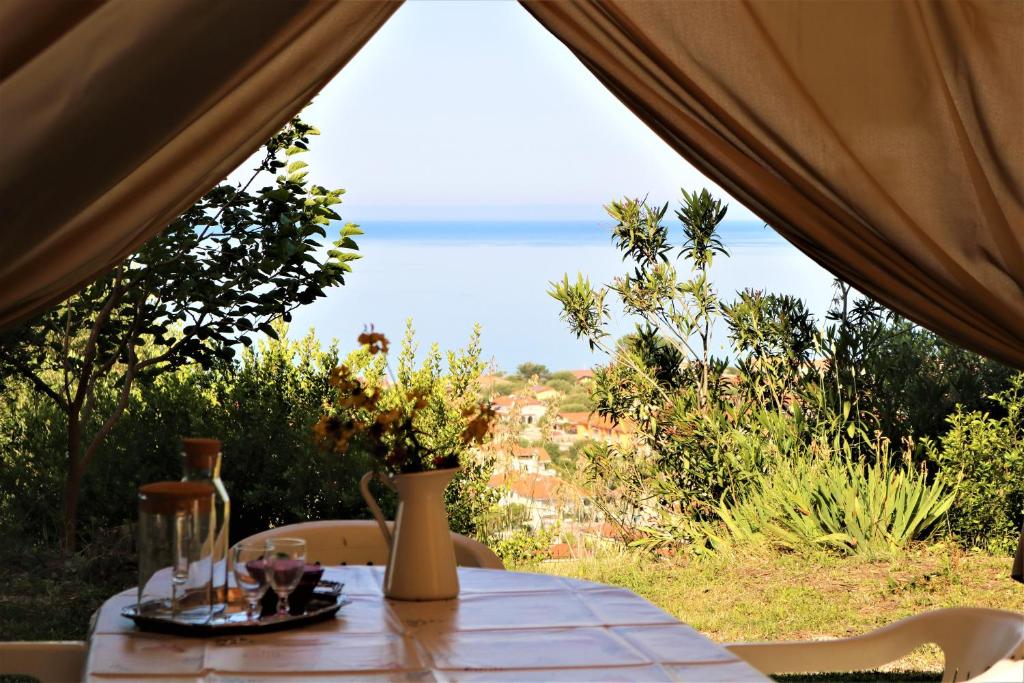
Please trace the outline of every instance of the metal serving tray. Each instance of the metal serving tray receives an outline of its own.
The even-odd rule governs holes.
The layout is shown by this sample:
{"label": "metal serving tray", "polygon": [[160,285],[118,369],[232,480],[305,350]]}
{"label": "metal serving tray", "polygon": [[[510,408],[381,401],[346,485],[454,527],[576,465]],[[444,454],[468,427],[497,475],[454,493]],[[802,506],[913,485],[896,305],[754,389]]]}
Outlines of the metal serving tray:
{"label": "metal serving tray", "polygon": [[136,604],[122,609],[122,616],[131,619],[142,630],[189,637],[211,637],[268,632],[289,629],[332,619],[342,606],[350,602],[342,592],[343,584],[329,581],[321,581],[315,589],[302,614],[282,616],[272,615],[259,617],[256,621],[249,621],[246,612],[246,606],[239,591],[233,588],[229,590],[229,604],[225,610],[212,614],[205,622],[184,621],[161,615],[147,614],[143,603],[141,612]]}

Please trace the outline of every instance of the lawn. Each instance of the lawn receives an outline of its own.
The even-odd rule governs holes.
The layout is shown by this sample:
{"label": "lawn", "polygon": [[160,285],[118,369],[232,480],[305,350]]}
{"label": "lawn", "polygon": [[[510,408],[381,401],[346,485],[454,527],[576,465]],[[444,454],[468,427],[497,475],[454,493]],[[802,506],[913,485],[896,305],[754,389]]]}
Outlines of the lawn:
{"label": "lawn", "polygon": [[[838,637],[860,634],[917,612],[945,607],[978,606],[1024,611],[1024,586],[1009,579],[1011,558],[961,552],[941,544],[890,560],[765,554],[748,554],[728,560],[657,559],[631,553],[607,554],[595,559],[547,562],[530,569],[625,587],[641,595],[719,642]],[[941,652],[928,646],[885,668],[887,673],[870,680],[938,680],[942,665]],[[826,680],[865,680],[863,675],[830,677]],[[790,675],[784,680],[801,680]]]}
{"label": "lawn", "polygon": [[[764,554],[747,554],[731,559],[688,560],[659,558],[630,552],[606,553],[595,559],[548,562],[517,569],[562,575],[627,587],[720,642],[736,641],[822,638],[858,634],[919,611],[954,606],[985,606],[1024,611],[1024,586],[1009,580],[1011,558],[967,553],[940,544],[889,560],[840,559],[835,557]],[[2,559],[3,575],[0,579],[0,640],[83,639],[92,613],[106,597],[134,583],[134,558],[109,546],[103,554],[83,553],[67,564],[45,555],[10,552]],[[869,679],[874,680],[937,680],[942,664],[938,650],[926,647]],[[864,674],[810,680],[865,681]],[[784,677],[789,682],[801,677]]]}

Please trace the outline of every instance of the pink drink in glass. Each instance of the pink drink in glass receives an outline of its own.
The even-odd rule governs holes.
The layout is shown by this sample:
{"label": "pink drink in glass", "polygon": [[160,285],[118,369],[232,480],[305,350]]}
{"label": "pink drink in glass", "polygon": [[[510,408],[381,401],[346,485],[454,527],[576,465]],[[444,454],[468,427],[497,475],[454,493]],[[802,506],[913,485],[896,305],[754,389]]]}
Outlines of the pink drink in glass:
{"label": "pink drink in glass", "polygon": [[271,584],[275,592],[293,591],[300,581],[302,577],[305,567],[305,560],[279,558],[272,561],[271,580]]}

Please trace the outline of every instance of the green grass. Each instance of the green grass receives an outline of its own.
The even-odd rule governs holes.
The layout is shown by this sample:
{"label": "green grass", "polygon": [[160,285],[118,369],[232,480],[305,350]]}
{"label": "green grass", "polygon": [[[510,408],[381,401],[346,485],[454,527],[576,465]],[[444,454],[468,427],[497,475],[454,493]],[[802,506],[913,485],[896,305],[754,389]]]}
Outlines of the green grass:
{"label": "green grass", "polygon": [[[980,606],[1024,611],[1024,587],[1009,578],[1011,558],[966,553],[940,545],[888,560],[751,553],[727,559],[689,560],[650,557],[626,552],[607,554],[595,559],[543,563],[531,570],[574,577],[629,588],[719,642],[843,637],[860,634],[920,611],[955,606]],[[941,653],[936,647],[924,647],[877,673],[807,678],[796,676],[779,677],[785,681],[812,680],[937,680],[942,667]]]}
{"label": "green grass", "polygon": [[[957,606],[985,606],[1024,611],[1024,586],[1009,580],[1011,558],[965,553],[940,544],[889,560],[749,553],[728,559],[690,560],[656,557],[629,552],[606,553],[595,559],[545,563],[520,569],[569,576],[629,588],[719,642],[837,637],[859,634],[923,610]],[[65,563],[45,553],[7,545],[0,560],[0,635],[3,640],[45,640],[84,639],[91,614],[107,597],[135,583],[135,559],[115,542],[92,547]],[[938,680],[942,657],[936,648],[923,648],[880,672],[808,677],[784,676],[783,681],[909,681]]]}
{"label": "green grass", "polygon": [[0,548],[0,640],[80,640],[86,637],[92,613],[110,596],[135,584],[137,576],[135,558],[127,549],[131,546],[120,538],[94,545],[65,561],[60,560],[52,551],[33,550],[28,545],[12,544]]}

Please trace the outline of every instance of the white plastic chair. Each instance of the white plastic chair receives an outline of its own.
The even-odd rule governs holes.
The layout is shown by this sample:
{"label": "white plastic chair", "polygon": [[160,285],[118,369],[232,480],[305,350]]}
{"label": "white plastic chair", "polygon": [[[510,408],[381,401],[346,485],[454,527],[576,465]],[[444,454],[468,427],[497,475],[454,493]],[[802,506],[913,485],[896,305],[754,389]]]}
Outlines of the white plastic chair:
{"label": "white plastic chair", "polygon": [[967,681],[1024,681],[1024,615],[1009,611],[979,608],[949,608],[915,615],[860,636],[833,640],[726,644],[728,649],[765,674],[865,671],[897,660],[924,644],[937,644],[944,653],[943,683],[959,683]]}
{"label": "white plastic chair", "polygon": [[[302,538],[307,541],[307,561],[330,565],[362,564],[373,565],[387,565],[389,549],[376,522],[372,520],[324,520],[293,524],[275,528],[251,536],[244,540],[263,540],[282,536]],[[496,569],[504,569],[503,563],[488,547],[479,542],[459,534],[452,533],[457,565],[463,566]]]}
{"label": "white plastic chair", "polygon": [[0,642],[0,675],[17,675],[34,677],[43,683],[73,683],[81,680],[87,651],[86,643],[82,641],[15,641],[13,642]]}

